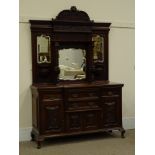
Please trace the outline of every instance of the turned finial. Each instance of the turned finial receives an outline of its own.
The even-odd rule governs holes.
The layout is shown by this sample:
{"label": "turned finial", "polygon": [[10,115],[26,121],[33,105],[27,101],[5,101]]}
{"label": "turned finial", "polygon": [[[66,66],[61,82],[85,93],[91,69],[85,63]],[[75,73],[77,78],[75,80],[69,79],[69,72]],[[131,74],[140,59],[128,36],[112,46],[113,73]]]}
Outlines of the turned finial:
{"label": "turned finial", "polygon": [[76,6],[71,6],[70,10],[73,11],[77,11],[77,10]]}

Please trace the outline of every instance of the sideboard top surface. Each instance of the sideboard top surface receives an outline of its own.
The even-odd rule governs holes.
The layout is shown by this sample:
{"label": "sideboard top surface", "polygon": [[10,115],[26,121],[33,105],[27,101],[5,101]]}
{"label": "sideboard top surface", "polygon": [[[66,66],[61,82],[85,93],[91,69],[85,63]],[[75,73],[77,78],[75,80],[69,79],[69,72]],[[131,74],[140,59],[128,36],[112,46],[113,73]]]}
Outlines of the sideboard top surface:
{"label": "sideboard top surface", "polygon": [[51,84],[47,83],[49,84],[44,83],[40,84],[34,84],[30,87],[33,89],[52,89],[56,88],[54,89],[69,88],[78,88],[93,87],[102,87],[100,86],[105,87],[122,87],[125,85],[121,83],[112,82],[108,81],[95,81],[90,83],[86,82],[81,82],[69,83],[65,82],[67,83],[64,82],[56,84]]}

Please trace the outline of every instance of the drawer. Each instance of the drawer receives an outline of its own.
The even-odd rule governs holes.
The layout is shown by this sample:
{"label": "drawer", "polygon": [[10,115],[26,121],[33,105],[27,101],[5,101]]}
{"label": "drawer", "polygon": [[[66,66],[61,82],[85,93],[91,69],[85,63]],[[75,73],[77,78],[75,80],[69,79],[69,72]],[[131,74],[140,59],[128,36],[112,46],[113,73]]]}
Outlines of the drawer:
{"label": "drawer", "polygon": [[60,93],[55,93],[51,92],[53,93],[43,93],[41,96],[42,101],[45,102],[58,101],[63,99],[62,94]]}
{"label": "drawer", "polygon": [[102,88],[101,91],[101,97],[106,97],[115,96],[116,97],[121,96],[121,89],[119,88]]}
{"label": "drawer", "polygon": [[99,102],[95,100],[93,101],[87,101],[73,102],[67,102],[65,105],[66,109],[69,110],[79,110],[82,109],[80,110],[85,109],[99,109],[100,108],[99,103]]}
{"label": "drawer", "polygon": [[56,100],[49,100],[41,101],[40,103],[41,107],[48,106],[52,106],[56,104],[59,105],[63,106],[63,100],[58,100],[60,99]]}
{"label": "drawer", "polygon": [[79,99],[82,100],[89,100],[98,99],[99,97],[99,90],[97,89],[86,89],[80,88],[82,89],[70,89],[65,92],[66,99],[70,101],[78,101]]}

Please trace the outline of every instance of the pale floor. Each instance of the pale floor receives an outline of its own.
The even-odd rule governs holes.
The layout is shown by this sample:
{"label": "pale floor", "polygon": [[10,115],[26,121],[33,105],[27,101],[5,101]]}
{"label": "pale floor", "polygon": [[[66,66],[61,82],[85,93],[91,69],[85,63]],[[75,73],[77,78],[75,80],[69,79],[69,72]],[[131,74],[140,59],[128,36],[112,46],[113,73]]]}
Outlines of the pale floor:
{"label": "pale floor", "polygon": [[20,142],[19,147],[20,147],[19,154],[20,155],[134,155],[135,153],[135,131],[133,130],[127,130],[124,139],[121,138],[119,132],[114,132],[110,135],[107,133],[100,133],[91,135],[79,136],[60,138],[55,138],[48,140],[44,142],[41,149],[37,149],[36,147],[36,143],[28,141],[29,142]]}

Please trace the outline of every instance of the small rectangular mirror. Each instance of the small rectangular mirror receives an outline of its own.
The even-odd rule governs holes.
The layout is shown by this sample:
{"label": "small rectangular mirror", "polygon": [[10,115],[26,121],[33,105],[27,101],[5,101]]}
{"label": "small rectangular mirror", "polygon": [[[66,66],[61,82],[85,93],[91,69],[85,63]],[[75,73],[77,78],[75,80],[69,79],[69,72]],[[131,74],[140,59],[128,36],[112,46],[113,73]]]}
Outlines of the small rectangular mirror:
{"label": "small rectangular mirror", "polygon": [[100,35],[96,34],[98,35],[93,35],[92,40],[94,43],[93,54],[93,58],[94,62],[103,62],[104,60],[104,38]]}
{"label": "small rectangular mirror", "polygon": [[51,49],[50,40],[50,36],[42,35],[38,36],[37,37],[37,63],[50,63],[51,61]]}
{"label": "small rectangular mirror", "polygon": [[85,74],[86,68],[86,51],[83,49],[78,49],[71,48],[67,49],[63,49],[59,50],[59,66],[60,70],[59,79],[62,80],[78,80],[85,79],[86,77],[86,72]]}

